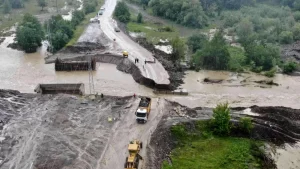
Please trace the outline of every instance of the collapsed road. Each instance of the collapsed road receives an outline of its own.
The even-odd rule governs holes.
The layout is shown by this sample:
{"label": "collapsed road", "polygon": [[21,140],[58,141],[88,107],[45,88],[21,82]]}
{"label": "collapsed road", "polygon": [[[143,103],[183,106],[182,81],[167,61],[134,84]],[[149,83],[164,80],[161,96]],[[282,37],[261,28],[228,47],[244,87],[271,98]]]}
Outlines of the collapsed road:
{"label": "collapsed road", "polygon": [[167,85],[170,83],[168,73],[162,65],[162,64],[157,61],[154,63],[149,64],[145,64],[144,61],[153,61],[154,59],[152,53],[147,50],[139,45],[128,37],[127,35],[122,32],[115,32],[115,28],[118,24],[112,19],[112,15],[116,5],[117,0],[106,0],[104,7],[106,8],[105,11],[101,17],[100,15],[100,24],[101,28],[106,35],[111,40],[115,39],[116,43],[124,50],[128,51],[129,55],[129,59],[133,62],[135,58],[138,58],[140,62],[139,61],[138,67],[141,71],[143,76],[147,77],[145,78],[153,79],[156,84]]}

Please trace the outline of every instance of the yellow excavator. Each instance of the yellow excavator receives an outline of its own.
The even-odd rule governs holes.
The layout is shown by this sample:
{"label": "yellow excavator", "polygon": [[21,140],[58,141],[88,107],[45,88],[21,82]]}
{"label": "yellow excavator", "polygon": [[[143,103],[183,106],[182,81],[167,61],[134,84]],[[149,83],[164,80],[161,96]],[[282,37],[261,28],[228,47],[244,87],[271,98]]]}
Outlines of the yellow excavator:
{"label": "yellow excavator", "polygon": [[142,161],[142,157],[139,154],[140,150],[142,147],[142,142],[137,140],[134,140],[133,142],[132,140],[128,146],[128,148],[129,154],[127,158],[126,156],[126,160],[124,166],[125,169],[138,169],[139,163],[140,158]]}
{"label": "yellow excavator", "polygon": [[128,58],[128,52],[127,51],[123,51],[123,57]]}

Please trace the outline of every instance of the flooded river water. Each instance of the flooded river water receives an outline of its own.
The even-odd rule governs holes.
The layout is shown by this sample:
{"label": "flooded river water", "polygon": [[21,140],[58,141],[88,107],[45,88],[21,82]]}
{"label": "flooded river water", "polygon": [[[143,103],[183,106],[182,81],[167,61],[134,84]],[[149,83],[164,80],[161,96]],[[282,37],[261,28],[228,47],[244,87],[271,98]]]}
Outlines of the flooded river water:
{"label": "flooded river water", "polygon": [[[45,64],[44,58],[46,55],[46,48],[39,49],[38,52],[31,54],[24,54],[23,52],[6,48],[6,43],[4,42],[0,47],[0,77],[1,79],[0,88],[5,89],[12,89],[22,91],[20,92],[32,93],[37,84],[42,83],[84,83],[86,88],[86,93],[89,93],[89,71],[64,72],[56,72],[54,69],[54,64]],[[121,72],[116,69],[116,65],[100,63],[96,65],[98,70],[93,72],[95,92],[120,96],[131,95],[134,93],[144,95],[148,93],[152,93],[152,90],[135,82],[131,75]]]}

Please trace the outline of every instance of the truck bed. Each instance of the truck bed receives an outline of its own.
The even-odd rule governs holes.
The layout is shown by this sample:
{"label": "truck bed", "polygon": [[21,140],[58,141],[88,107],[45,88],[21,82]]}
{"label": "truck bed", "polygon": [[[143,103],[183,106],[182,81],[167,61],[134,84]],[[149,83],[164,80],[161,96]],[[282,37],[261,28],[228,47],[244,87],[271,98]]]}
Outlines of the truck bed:
{"label": "truck bed", "polygon": [[140,103],[139,102],[139,107],[148,107],[151,101],[151,98],[146,97],[142,97]]}

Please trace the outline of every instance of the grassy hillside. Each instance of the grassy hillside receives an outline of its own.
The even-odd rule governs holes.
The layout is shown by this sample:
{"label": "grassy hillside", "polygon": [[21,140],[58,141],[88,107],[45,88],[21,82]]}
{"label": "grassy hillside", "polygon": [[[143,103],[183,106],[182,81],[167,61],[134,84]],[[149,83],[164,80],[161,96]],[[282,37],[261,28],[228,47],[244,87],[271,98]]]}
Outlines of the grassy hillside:
{"label": "grassy hillside", "polygon": [[212,134],[212,131],[207,128],[208,122],[197,122],[196,129],[192,131],[188,131],[184,125],[178,125],[171,128],[172,135],[176,138],[177,145],[175,149],[171,152],[171,156],[172,166],[166,160],[163,164],[162,168],[165,169],[215,169],[219,168],[226,169],[231,169],[266,168],[262,159],[261,159],[259,154],[263,153],[259,148],[262,144],[261,142],[248,139],[244,138],[228,137],[219,137]]}

